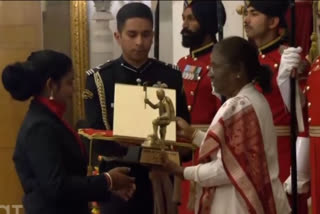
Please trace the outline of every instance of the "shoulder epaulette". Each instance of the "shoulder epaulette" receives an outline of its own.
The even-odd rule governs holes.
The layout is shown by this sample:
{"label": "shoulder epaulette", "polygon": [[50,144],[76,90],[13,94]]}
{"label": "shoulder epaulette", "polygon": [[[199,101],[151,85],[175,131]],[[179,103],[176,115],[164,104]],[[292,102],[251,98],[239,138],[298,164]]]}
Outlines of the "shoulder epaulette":
{"label": "shoulder epaulette", "polygon": [[166,63],[165,62],[154,59],[155,61],[163,65],[172,69],[180,71],[180,70],[179,66],[174,64]]}
{"label": "shoulder epaulette", "polygon": [[172,68],[172,69],[180,71],[180,69],[178,65],[174,64],[167,64],[167,66]]}
{"label": "shoulder epaulette", "polygon": [[90,69],[87,71],[86,72],[87,75],[89,76],[105,68],[106,68],[112,64],[113,60],[108,60],[106,63],[102,64],[99,65],[95,67]]}

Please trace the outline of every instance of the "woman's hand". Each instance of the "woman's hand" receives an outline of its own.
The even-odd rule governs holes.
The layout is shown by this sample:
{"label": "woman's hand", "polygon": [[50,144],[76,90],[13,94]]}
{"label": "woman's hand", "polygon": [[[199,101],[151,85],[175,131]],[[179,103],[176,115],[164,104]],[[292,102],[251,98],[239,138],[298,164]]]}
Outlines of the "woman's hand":
{"label": "woman's hand", "polygon": [[108,171],[108,173],[111,178],[111,191],[116,195],[127,201],[131,198],[134,193],[136,189],[135,180],[135,178],[133,177],[128,176],[129,171],[130,173],[130,168],[124,167],[118,167]]}
{"label": "woman's hand", "polygon": [[112,191],[113,194],[116,195],[126,201],[128,201],[133,195],[134,194],[136,189],[136,185],[134,183],[133,186],[130,188],[118,190],[116,191]]}
{"label": "woman's hand", "polygon": [[178,138],[182,138],[187,140],[191,142],[193,140],[194,134],[196,131],[196,129],[189,125],[185,120],[180,117],[178,117],[176,118],[177,132],[177,136]]}
{"label": "woman's hand", "polygon": [[161,154],[162,168],[164,170],[168,172],[169,173],[173,174],[182,178],[183,178],[183,172],[184,168],[178,165],[172,161],[169,160],[167,153],[163,151]]}
{"label": "woman's hand", "polygon": [[132,187],[135,183],[135,178],[133,177],[128,176],[129,171],[130,173],[130,168],[124,167],[117,167],[109,171],[108,172],[111,178],[112,186],[112,190],[118,191],[116,190],[126,189]]}

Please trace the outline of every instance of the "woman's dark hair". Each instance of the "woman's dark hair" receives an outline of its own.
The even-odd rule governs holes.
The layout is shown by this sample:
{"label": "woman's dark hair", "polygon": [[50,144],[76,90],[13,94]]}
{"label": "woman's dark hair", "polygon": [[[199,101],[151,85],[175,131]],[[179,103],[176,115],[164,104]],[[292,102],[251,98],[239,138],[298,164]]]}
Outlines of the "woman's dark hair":
{"label": "woman's dark hair", "polygon": [[248,42],[248,41],[240,37],[235,36],[231,37],[225,39],[218,43],[214,46],[214,50],[216,50],[223,55],[224,59],[230,64],[236,66],[243,66],[247,74],[249,81],[256,81],[260,86],[264,92],[270,92],[272,89],[271,84],[272,72],[268,66],[264,66],[259,63],[258,55],[258,51],[256,47]]}
{"label": "woman's dark hair", "polygon": [[71,70],[72,66],[72,62],[70,58],[64,54],[55,51],[49,50],[43,50],[41,51],[33,52],[27,59],[27,61],[23,62],[18,62],[9,65],[4,68],[2,75],[2,80],[4,87],[11,95],[15,99],[20,101],[24,101],[28,99],[32,96],[41,94],[45,86],[47,80],[50,78],[57,83],[59,83],[63,76]]}
{"label": "woman's dark hair", "polygon": [[131,18],[143,18],[149,20],[153,26],[153,15],[151,9],[146,5],[142,3],[136,2],[132,2],[134,3],[129,3],[123,6],[118,12],[116,16],[118,33],[119,32],[121,32],[126,21]]}

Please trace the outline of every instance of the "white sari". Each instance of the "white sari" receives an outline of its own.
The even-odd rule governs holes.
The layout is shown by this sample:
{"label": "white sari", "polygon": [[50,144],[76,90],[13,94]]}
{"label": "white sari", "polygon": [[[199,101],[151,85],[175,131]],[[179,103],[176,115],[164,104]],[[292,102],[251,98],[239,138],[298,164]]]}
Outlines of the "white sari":
{"label": "white sari", "polygon": [[279,173],[277,151],[276,134],[273,123],[271,111],[267,102],[262,94],[256,90],[252,84],[248,84],[242,88],[240,92],[234,97],[227,100],[219,110],[206,133],[198,132],[194,141],[194,143],[200,146],[199,161],[201,163],[196,166],[186,167],[184,171],[184,175],[185,179],[196,182],[197,186],[195,214],[231,214],[235,213],[239,214],[250,213],[278,213],[285,214],[290,212],[290,207],[281,183],[278,177]]}

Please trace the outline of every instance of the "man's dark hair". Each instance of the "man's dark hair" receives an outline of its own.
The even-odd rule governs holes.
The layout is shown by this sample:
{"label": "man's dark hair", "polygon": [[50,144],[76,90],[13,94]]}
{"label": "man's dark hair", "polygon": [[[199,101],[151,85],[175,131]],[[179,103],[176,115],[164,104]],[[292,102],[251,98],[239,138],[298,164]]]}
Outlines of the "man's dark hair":
{"label": "man's dark hair", "polygon": [[135,3],[130,3],[125,5],[121,8],[117,14],[116,18],[117,22],[117,28],[119,32],[121,32],[126,21],[131,18],[143,18],[149,20],[153,27],[153,15],[151,9],[146,5],[142,3],[134,2]]}

